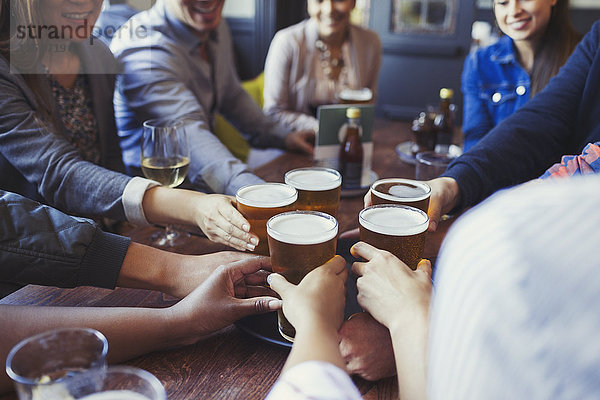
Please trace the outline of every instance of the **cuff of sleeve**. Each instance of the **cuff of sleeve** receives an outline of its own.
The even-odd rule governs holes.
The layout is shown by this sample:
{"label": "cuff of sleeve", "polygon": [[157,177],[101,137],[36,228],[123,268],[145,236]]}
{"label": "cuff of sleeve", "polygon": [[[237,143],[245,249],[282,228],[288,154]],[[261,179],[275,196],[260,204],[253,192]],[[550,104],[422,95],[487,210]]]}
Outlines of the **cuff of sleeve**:
{"label": "cuff of sleeve", "polygon": [[146,219],[142,206],[142,201],[146,191],[150,188],[161,185],[157,182],[139,177],[133,177],[125,187],[122,198],[123,206],[126,218],[130,222],[137,225],[150,225]]}
{"label": "cuff of sleeve", "polygon": [[83,258],[77,286],[91,286],[114,289],[126,254],[130,243],[130,239],[125,237],[102,231],[100,228],[96,228],[93,238]]}
{"label": "cuff of sleeve", "polygon": [[440,177],[449,177],[454,179],[458,184],[461,196],[461,201],[459,205],[458,203],[452,212],[455,212],[471,206],[480,201],[481,194],[481,190],[476,188],[481,188],[481,181],[477,177],[469,166],[463,163],[459,163],[455,164],[451,164],[445,172]]}
{"label": "cuff of sleeve", "polygon": [[356,387],[347,373],[334,365],[323,361],[306,361],[295,366],[282,375],[278,380],[267,397],[267,400],[290,399],[340,399],[357,400],[362,398]]}

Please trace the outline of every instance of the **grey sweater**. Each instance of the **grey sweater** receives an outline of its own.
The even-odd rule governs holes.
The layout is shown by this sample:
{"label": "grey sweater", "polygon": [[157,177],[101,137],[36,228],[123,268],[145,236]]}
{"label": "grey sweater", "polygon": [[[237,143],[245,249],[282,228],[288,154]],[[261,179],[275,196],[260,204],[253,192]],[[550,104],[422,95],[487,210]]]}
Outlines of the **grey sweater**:
{"label": "grey sweater", "polygon": [[[0,188],[14,191],[39,200],[70,214],[92,217],[106,217],[121,220],[126,220],[121,197],[131,177],[108,169],[123,171],[123,166],[114,119],[112,100],[114,85],[114,74],[102,73],[106,71],[116,71],[116,63],[111,53],[100,40],[94,40],[92,44],[85,42],[77,45],[84,73],[88,74],[94,112],[98,124],[101,153],[101,166],[83,160],[75,149],[62,135],[62,126],[56,130],[41,122],[38,116],[39,106],[33,93],[26,84],[21,75],[11,73],[8,62],[0,56]],[[50,113],[57,114],[55,104]]]}

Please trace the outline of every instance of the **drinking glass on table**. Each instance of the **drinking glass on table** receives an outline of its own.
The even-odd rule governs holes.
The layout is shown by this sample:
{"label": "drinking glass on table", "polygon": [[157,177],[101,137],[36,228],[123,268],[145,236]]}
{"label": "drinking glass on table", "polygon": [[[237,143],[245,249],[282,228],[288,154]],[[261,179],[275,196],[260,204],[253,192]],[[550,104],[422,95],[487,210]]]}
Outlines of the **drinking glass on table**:
{"label": "drinking glass on table", "polygon": [[13,381],[20,400],[41,400],[59,398],[66,398],[69,393],[65,385],[67,381],[73,377],[85,374],[85,378],[80,380],[80,387],[91,390],[97,385],[97,378],[106,368],[106,357],[108,350],[108,343],[104,335],[97,330],[84,328],[63,328],[42,333],[23,340],[13,347],[6,359],[6,372]]}
{"label": "drinking glass on table", "polygon": [[328,168],[313,167],[293,169],[287,172],[284,177],[285,183],[296,188],[298,192],[298,199],[295,205],[298,210],[318,211],[326,213],[336,217],[339,206],[342,180],[340,173],[336,170]]}
{"label": "drinking glass on table", "polygon": [[[323,264],[335,256],[337,243],[338,223],[334,217],[325,213],[313,211],[293,211],[279,214],[269,219],[267,223],[267,228],[269,247],[273,271],[282,275],[290,282],[297,285],[309,272]],[[278,310],[278,328],[281,335],[287,340],[293,342],[295,335],[295,329],[285,317],[282,310]]]}
{"label": "drinking glass on table", "polygon": [[93,387],[89,385],[82,385],[88,378],[85,373],[75,376],[65,382],[65,387],[73,399],[84,400],[166,400],[166,393],[164,388],[160,381],[152,374],[147,371],[134,367],[121,365],[110,366],[95,377],[97,384]]}
{"label": "drinking glass on table", "polygon": [[[180,120],[162,120],[157,119],[144,122],[141,149],[141,168],[145,177],[156,181],[164,186],[175,187],[181,184],[185,179],[190,163],[190,155],[184,122]],[[152,244],[161,247],[178,245],[189,234],[178,231],[168,224],[165,229],[151,238]]]}

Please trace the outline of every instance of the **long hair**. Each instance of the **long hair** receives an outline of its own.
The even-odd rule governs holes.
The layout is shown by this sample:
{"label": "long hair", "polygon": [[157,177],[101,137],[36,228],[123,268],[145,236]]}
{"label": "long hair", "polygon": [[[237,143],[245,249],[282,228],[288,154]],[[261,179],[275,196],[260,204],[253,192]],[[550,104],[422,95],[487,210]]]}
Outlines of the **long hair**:
{"label": "long hair", "polygon": [[550,19],[547,28],[535,52],[534,64],[530,74],[531,80],[531,98],[544,88],[552,77],[557,74],[559,70],[565,63],[582,37],[582,35],[575,31],[571,23],[569,15],[569,0],[557,0],[557,3],[553,6]]}
{"label": "long hair", "polygon": [[9,63],[11,67],[21,72],[22,77],[35,96],[38,106],[38,115],[40,120],[55,126],[57,122],[51,111],[53,102],[52,96],[47,90],[47,81],[45,76],[39,73],[42,62],[48,47],[42,38],[33,37],[19,38],[16,27],[39,26],[43,25],[43,20],[39,10],[40,0],[1,0],[0,17],[0,55]]}

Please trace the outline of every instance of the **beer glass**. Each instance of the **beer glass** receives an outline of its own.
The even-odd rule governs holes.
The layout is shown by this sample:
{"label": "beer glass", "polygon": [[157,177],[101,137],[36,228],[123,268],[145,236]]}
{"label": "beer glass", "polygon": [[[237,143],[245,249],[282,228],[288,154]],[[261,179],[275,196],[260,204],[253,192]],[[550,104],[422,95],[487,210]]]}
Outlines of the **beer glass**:
{"label": "beer glass", "polygon": [[[293,211],[276,215],[267,221],[267,227],[269,246],[273,271],[282,275],[291,283],[298,285],[305,275],[317,267],[322,265],[335,256],[336,250],[338,227],[337,220],[331,215],[314,211]],[[278,310],[278,328],[281,335],[286,339],[293,342],[295,334],[295,329],[284,316],[283,312]]]}
{"label": "beer glass", "polygon": [[427,212],[431,192],[431,188],[426,183],[409,179],[397,178],[380,179],[371,185],[371,196],[373,205],[384,204],[397,204],[415,207]]}
{"label": "beer glass", "polygon": [[421,152],[416,155],[416,163],[415,178],[418,180],[430,180],[438,177],[443,173],[444,173],[447,167],[455,158],[446,153],[438,153],[431,151],[427,151],[425,152]]}
{"label": "beer glass", "polygon": [[293,206],[297,199],[297,190],[292,186],[280,183],[265,183],[245,186],[239,189],[236,194],[237,209],[249,222],[252,230],[259,238],[259,243],[255,250],[257,254],[268,256],[269,254],[266,223],[273,216],[280,213],[293,210]]}
{"label": "beer glass", "polygon": [[369,88],[353,89],[348,88],[344,88],[337,93],[337,97],[338,101],[342,104],[367,104],[371,103],[373,99],[373,93]]}
{"label": "beer glass", "polygon": [[359,213],[360,240],[380,249],[388,251],[393,254],[414,270],[422,257],[424,248],[426,232],[428,227],[429,219],[425,212],[414,207],[391,204],[384,204],[367,207]]}
{"label": "beer glass", "polygon": [[106,367],[106,357],[108,350],[108,342],[102,333],[93,329],[81,328],[63,328],[42,333],[23,340],[13,347],[6,360],[6,372],[14,382],[20,400],[28,400],[62,398],[62,394],[66,392],[65,382],[72,377],[90,371],[82,382],[82,386],[94,387],[96,383],[94,377],[99,375]]}
{"label": "beer glass", "polygon": [[289,171],[285,175],[285,183],[296,188],[298,192],[298,198],[295,209],[324,212],[337,218],[337,211],[339,206],[342,180],[340,173],[333,169],[327,168],[313,167],[311,168],[300,168]]}

